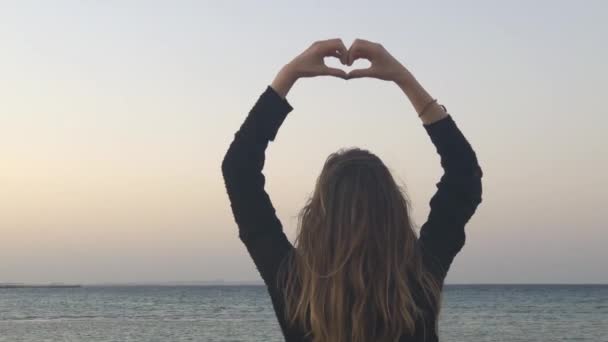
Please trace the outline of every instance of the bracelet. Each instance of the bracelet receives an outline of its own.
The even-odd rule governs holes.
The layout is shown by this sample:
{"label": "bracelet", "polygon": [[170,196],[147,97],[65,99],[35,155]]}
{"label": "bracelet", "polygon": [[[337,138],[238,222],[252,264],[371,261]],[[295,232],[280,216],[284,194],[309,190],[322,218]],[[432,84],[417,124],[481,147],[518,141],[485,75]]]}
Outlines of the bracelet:
{"label": "bracelet", "polygon": [[[432,104],[437,102],[437,99],[433,99],[433,100],[426,104],[418,116],[421,117],[425,112]],[[440,105],[443,109],[443,110],[447,112],[447,110],[445,106],[444,105]]]}
{"label": "bracelet", "polygon": [[434,99],[432,100],[425,105],[421,111],[418,116],[421,117],[425,112],[432,104],[437,102],[437,99]]}

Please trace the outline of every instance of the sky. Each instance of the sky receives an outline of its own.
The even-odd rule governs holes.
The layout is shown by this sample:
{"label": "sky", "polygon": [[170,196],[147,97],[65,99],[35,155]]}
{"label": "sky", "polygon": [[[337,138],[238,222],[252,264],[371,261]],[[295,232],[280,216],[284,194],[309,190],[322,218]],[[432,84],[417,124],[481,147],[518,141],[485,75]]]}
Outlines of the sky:
{"label": "sky", "polygon": [[[258,281],[262,280],[239,239],[221,174],[220,163],[235,133],[252,106],[281,67],[316,40],[341,37],[348,47],[356,37],[379,42],[404,64],[439,102],[444,104],[473,147],[483,170],[483,201],[466,227],[467,243],[450,268],[447,283],[608,283],[608,229],[605,218],[608,165],[608,144],[602,138],[608,127],[605,99],[608,61],[608,3],[601,1],[479,1],[439,2],[275,1],[3,1],[0,10],[0,282],[122,283],[126,282],[233,281]],[[406,187],[417,229],[424,223],[441,171],[437,153],[410,103],[393,83],[370,79],[346,80],[325,77],[299,80],[286,98],[294,108],[266,152],[266,187],[289,239],[295,239],[296,215],[309,196],[326,157],[341,147],[365,147],[379,156]],[[358,61],[353,67],[366,67],[366,61]]]}

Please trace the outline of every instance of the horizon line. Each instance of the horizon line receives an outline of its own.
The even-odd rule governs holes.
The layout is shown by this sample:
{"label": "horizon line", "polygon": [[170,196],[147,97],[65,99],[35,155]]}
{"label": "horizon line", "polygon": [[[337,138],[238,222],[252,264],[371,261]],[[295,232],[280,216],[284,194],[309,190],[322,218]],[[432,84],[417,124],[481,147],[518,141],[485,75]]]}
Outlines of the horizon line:
{"label": "horizon line", "polygon": [[[265,286],[264,281],[228,281],[216,280],[214,281],[157,281],[135,282],[99,282],[89,283],[67,282],[0,282],[0,287],[5,286],[46,286],[50,287],[59,285],[68,286],[95,287],[108,286],[183,286],[193,286]],[[518,285],[523,286],[584,286],[592,285],[607,286],[608,282],[531,282],[527,283],[517,282],[510,283],[498,282],[456,282],[452,283],[445,283],[444,286],[477,286],[481,285],[488,286],[514,286]]]}

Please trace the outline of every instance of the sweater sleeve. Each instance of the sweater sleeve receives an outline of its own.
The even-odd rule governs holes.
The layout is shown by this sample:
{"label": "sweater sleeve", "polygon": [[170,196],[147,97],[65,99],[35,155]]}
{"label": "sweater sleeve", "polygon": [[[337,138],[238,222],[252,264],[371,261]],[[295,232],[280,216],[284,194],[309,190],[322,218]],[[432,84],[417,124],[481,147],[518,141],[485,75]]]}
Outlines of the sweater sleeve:
{"label": "sweater sleeve", "polygon": [[287,101],[279,96],[271,87],[267,87],[259,98],[238,130],[224,157],[221,167],[225,185],[230,202],[233,215],[239,230],[239,238],[244,243],[260,274],[267,285],[275,285],[277,271],[281,261],[293,247],[284,234],[281,223],[275,214],[275,210],[266,191],[264,190],[265,178],[262,172],[265,160],[265,151],[269,142],[274,140],[278,130],[288,113],[293,109]]}
{"label": "sweater sleeve", "polygon": [[436,185],[437,190],[430,201],[430,212],[426,221],[421,227],[419,242],[428,265],[443,281],[454,258],[464,245],[465,241],[465,225],[472,216],[481,202],[482,188],[481,180],[483,173],[478,163],[476,155],[472,148],[455,123],[450,114],[439,121],[424,126],[439,155],[444,173],[440,180]]}

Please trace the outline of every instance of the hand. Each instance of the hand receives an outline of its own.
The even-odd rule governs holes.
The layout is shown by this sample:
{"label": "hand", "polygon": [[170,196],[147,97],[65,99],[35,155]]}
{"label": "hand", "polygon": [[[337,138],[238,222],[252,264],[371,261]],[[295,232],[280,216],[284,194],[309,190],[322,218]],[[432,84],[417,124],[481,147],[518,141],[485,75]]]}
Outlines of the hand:
{"label": "hand", "polygon": [[[368,59],[371,63],[371,67],[364,69],[357,69],[350,71],[348,75],[349,79],[354,78],[368,77],[391,81],[395,82],[409,98],[417,113],[422,115],[421,111],[425,109],[426,105],[434,99],[431,96],[405,67],[396,59],[380,44],[360,39],[356,39],[350,47],[347,60],[347,65],[351,66],[354,61],[358,59]],[[448,115],[438,103],[434,101],[427,110],[429,112],[419,118],[425,124],[429,124],[439,120]]]}
{"label": "hand", "polygon": [[348,56],[346,65],[351,66],[356,59],[368,59],[372,65],[368,68],[351,70],[348,74],[348,79],[367,77],[375,78],[383,80],[392,81],[399,83],[407,79],[411,76],[406,68],[384,48],[381,44],[360,39],[356,39],[351,46],[348,52]]}
{"label": "hand", "polygon": [[282,68],[270,86],[282,97],[285,97],[297,79],[302,77],[331,76],[347,79],[348,75],[344,70],[328,67],[324,62],[324,57],[334,57],[339,58],[342,64],[346,64],[348,51],[341,39],[329,39],[315,42],[303,52]]}
{"label": "hand", "polygon": [[344,70],[328,67],[324,62],[324,57],[334,57],[339,59],[342,64],[346,64],[348,51],[341,39],[331,39],[329,40],[316,41],[312,45],[286,65],[284,69],[297,78],[304,77],[327,76],[333,76],[347,79],[347,74]]}

